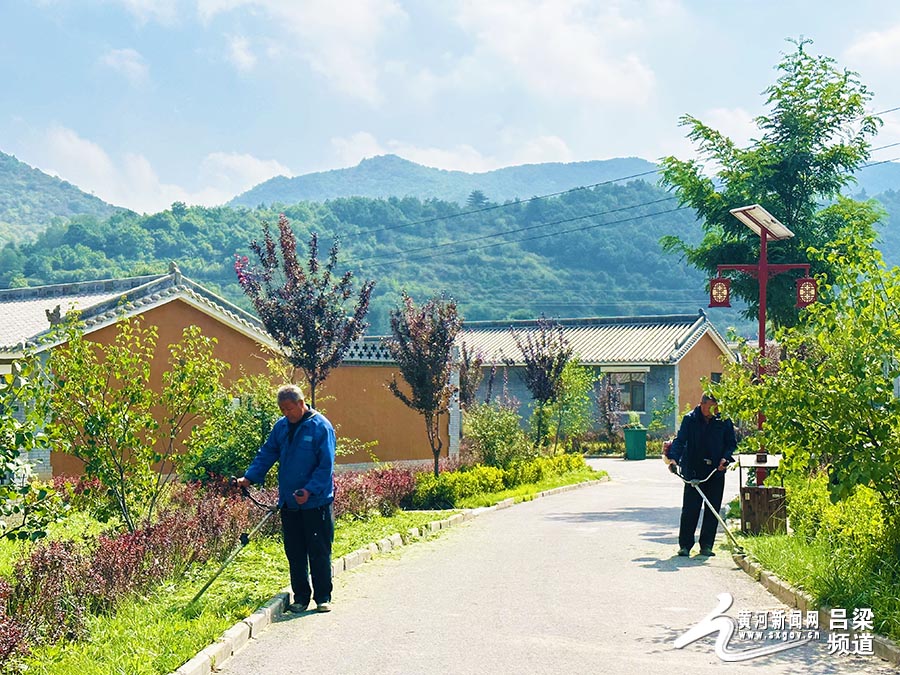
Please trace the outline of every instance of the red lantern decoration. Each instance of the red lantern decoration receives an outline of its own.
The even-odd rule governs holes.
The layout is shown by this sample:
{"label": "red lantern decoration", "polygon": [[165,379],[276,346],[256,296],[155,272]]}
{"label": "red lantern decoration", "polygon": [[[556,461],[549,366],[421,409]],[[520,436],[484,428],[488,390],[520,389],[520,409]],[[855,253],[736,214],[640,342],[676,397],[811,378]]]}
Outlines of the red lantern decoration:
{"label": "red lantern decoration", "polygon": [[709,307],[730,307],[730,279],[717,277],[710,280],[710,300]]}
{"label": "red lantern decoration", "polygon": [[815,303],[817,299],[817,285],[815,279],[808,277],[804,277],[796,280],[796,307],[803,308]]}

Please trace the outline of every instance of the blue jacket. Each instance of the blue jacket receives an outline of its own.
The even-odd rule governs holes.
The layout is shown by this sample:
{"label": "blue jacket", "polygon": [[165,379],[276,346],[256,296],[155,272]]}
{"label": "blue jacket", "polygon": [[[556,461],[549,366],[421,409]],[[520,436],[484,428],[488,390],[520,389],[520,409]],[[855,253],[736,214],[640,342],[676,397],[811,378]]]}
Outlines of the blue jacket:
{"label": "blue jacket", "polygon": [[692,412],[684,416],[677,435],[669,449],[668,456],[679,464],[682,474],[686,479],[705,478],[720,462],[723,457],[729,463],[733,462],[733,453],[737,445],[732,421],[716,416],[706,421],[698,405]]}
{"label": "blue jacket", "polygon": [[[332,424],[322,415],[310,408],[311,414],[301,421],[290,443],[288,442],[289,424],[285,416],[278,420],[245,474],[252,483],[262,483],[269,469],[278,461],[279,506],[291,510],[318,508],[332,502],[334,498],[333,472],[335,459],[336,438]],[[292,493],[301,488],[310,492],[309,500],[301,506],[296,503]]]}

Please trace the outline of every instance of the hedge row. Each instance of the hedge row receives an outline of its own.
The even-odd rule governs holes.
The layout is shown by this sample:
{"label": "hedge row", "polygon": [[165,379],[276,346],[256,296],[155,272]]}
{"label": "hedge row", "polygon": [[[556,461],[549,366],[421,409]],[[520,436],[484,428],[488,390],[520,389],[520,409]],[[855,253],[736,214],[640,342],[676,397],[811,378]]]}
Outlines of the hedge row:
{"label": "hedge row", "polygon": [[564,454],[551,457],[543,457],[516,463],[505,469],[480,465],[462,469],[458,472],[441,474],[437,477],[430,473],[422,473],[417,476],[416,488],[411,500],[413,508],[428,509],[440,509],[453,508],[463,499],[485,493],[496,492],[526,484],[535,483],[549,477],[561,475],[586,468],[586,462],[581,454]]}

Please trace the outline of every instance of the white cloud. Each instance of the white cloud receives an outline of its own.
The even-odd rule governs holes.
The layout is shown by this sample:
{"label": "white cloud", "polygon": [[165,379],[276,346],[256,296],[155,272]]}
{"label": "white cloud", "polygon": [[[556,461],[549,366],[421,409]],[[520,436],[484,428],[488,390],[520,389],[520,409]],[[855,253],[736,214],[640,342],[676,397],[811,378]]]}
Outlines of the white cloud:
{"label": "white cloud", "polygon": [[382,143],[369,132],[359,132],[351,136],[331,138],[331,143],[341,167],[357,165],[362,159],[385,154],[393,154],[425,166],[476,173],[488,171],[505,166],[527,163],[554,162],[572,162],[572,152],[563,140],[555,136],[545,136],[518,141],[513,139],[515,134],[504,134],[503,146],[507,151],[503,157],[485,155],[470,145],[462,144],[450,148],[424,147],[393,139]]}
{"label": "white cloud", "polygon": [[229,40],[229,59],[240,72],[246,73],[251,71],[257,63],[257,59],[251,48],[249,40],[244,36],[231,36]]}
{"label": "white cloud", "polygon": [[462,0],[458,18],[461,26],[472,34],[483,59],[496,61],[515,78],[532,92],[549,99],[565,98],[598,101],[641,102],[647,101],[654,88],[654,73],[630,47],[630,43],[641,38],[644,28],[642,22],[622,16],[617,6],[604,3],[600,7],[580,0],[494,0],[490,2]]}
{"label": "white cloud", "polygon": [[574,160],[572,151],[564,140],[557,136],[541,136],[521,143],[509,164],[513,165],[522,164],[530,164],[550,162],[570,162]]}
{"label": "white cloud", "polygon": [[292,44],[297,44],[292,53],[305,62],[316,73],[324,77],[336,90],[376,105],[382,100],[378,85],[379,69],[377,55],[378,42],[386,35],[390,23],[404,19],[406,15],[397,0],[304,0],[300,2],[290,2],[283,0],[198,0],[198,11],[203,21],[209,21],[217,15],[246,6],[266,12],[278,27],[290,34]]}
{"label": "white cloud", "polygon": [[260,160],[250,155],[233,153],[212,153],[203,160],[198,173],[205,184],[197,190],[162,182],[148,159],[141,154],[127,153],[119,160],[115,160],[98,144],[83,138],[69,128],[54,126],[46,132],[43,166],[53,168],[45,170],[110,203],[127,207],[139,212],[155,212],[166,209],[175,201],[210,206],[225,203],[238,194],[276,175],[292,175],[287,168],[275,161]]}
{"label": "white cloud", "polygon": [[140,53],[133,49],[128,48],[126,49],[115,49],[107,51],[100,59],[101,64],[123,75],[134,85],[139,85],[147,80],[149,69],[144,59]]}
{"label": "white cloud", "polygon": [[707,126],[718,131],[730,139],[739,147],[745,147],[749,145],[753,137],[760,135],[760,131],[754,121],[754,116],[742,108],[714,108],[709,110],[704,114],[699,116],[700,120]]}
{"label": "white cloud", "polygon": [[179,17],[179,9],[178,11],[179,0],[118,0],[122,5],[143,23],[153,20],[165,24],[170,25],[176,22]]}
{"label": "white cloud", "polygon": [[900,24],[879,31],[873,31],[862,34],[845,50],[845,59],[859,67],[891,68],[894,72],[900,65]]}
{"label": "white cloud", "polygon": [[202,162],[200,168],[200,177],[202,181],[211,184],[233,196],[246,190],[275,176],[292,176],[291,170],[275,160],[262,160],[248,154],[216,152],[208,155]]}

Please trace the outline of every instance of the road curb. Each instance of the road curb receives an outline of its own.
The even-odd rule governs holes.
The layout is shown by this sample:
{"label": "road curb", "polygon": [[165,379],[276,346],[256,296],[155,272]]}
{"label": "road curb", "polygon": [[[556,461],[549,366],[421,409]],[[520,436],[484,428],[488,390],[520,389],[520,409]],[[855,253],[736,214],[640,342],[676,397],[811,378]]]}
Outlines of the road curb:
{"label": "road curb", "polygon": [[[806,611],[818,610],[820,626],[828,626],[831,616],[831,607],[823,606],[818,606],[813,598],[802,590],[793,586],[773,573],[764,568],[748,554],[733,553],[732,557],[735,562],[742,570],[767,589],[771,593],[785,604],[791,607]],[[885,636],[873,634],[873,650],[876,656],[895,665],[900,665],[900,646]]]}
{"label": "road curb", "polygon": [[[292,589],[288,586],[252,614],[225,631],[219,638],[169,675],[209,675],[220,669],[225,662],[251,639],[259,636],[280,614],[285,613]],[[430,522],[419,528],[410,528],[406,534],[397,533],[331,561],[333,577],[360,566],[379,554],[409,545],[422,537],[454,527],[483,514],[514,506],[517,502],[510,498],[491,506],[464,510],[446,519]],[[609,480],[608,475],[597,479],[550,489],[534,494],[528,501],[580,488]]]}

